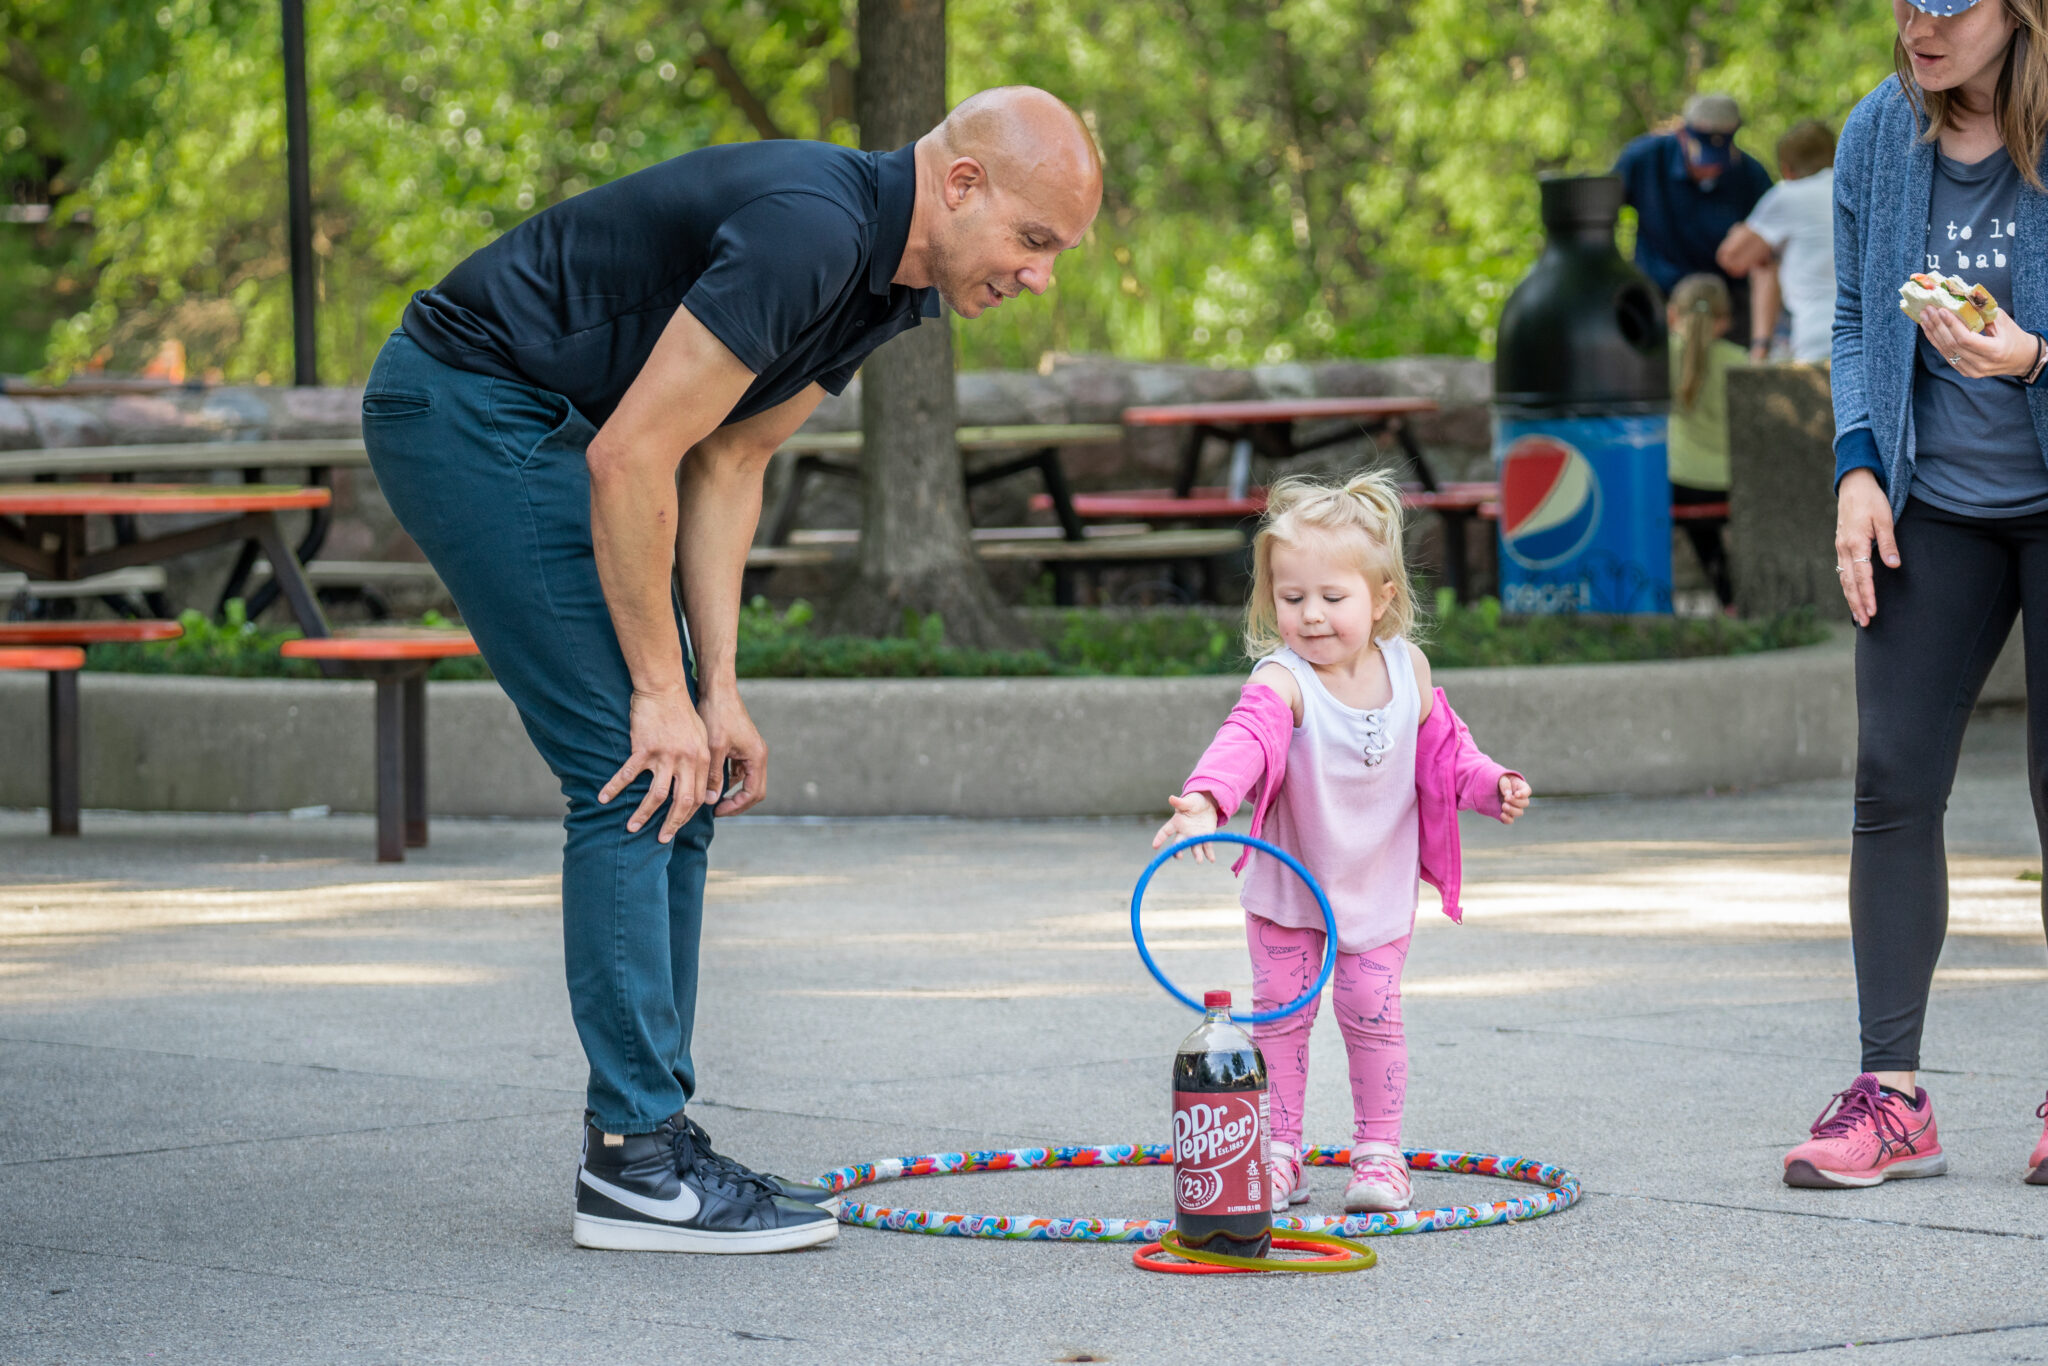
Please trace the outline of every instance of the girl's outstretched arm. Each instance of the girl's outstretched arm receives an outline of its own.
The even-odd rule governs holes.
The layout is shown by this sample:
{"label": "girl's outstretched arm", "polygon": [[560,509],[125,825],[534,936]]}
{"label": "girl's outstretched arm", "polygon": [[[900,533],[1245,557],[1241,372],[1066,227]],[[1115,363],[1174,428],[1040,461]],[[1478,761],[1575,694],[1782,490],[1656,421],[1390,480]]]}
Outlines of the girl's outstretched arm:
{"label": "girl's outstretched arm", "polygon": [[[1156,834],[1152,846],[1156,850],[1171,842],[1215,831],[1263,783],[1277,785],[1291,727],[1299,722],[1300,692],[1290,672],[1280,665],[1266,665],[1258,669],[1184,785],[1181,793],[1167,798],[1174,813]],[[1198,861],[1214,861],[1213,846],[1203,845],[1192,851]]]}

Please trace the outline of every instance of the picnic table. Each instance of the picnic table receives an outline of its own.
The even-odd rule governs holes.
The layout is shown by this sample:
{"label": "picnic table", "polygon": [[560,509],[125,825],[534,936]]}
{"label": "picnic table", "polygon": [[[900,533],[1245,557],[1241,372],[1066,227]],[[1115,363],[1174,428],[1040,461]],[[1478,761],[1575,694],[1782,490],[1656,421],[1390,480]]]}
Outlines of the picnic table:
{"label": "picnic table", "polygon": [[[1038,473],[1044,488],[1044,505],[1052,511],[1066,540],[1083,540],[1083,525],[1058,456],[1063,446],[1119,444],[1124,430],[1115,424],[963,425],[955,434],[963,457],[1015,451],[1010,459],[968,465],[964,477],[969,489],[1028,471]],[[795,462],[768,519],[767,546],[787,546],[797,529],[802,498],[811,478],[819,474],[858,479],[862,435],[857,432],[796,434],[777,453],[794,457]]]}
{"label": "picnic table", "polygon": [[[138,475],[224,470],[240,471],[245,484],[260,484],[265,471],[292,469],[306,472],[298,485],[331,490],[334,467],[367,467],[367,454],[361,439],[332,438],[225,442],[177,442],[0,452],[0,478],[71,479],[103,474],[117,483],[131,483]],[[216,611],[232,598],[245,597],[252,617],[268,607],[279,589],[274,576],[250,594],[247,586],[256,572],[260,542],[246,541],[219,595]],[[294,549],[301,566],[317,557],[331,528],[331,500],[309,509],[310,518]],[[115,518],[116,537],[125,543],[135,538],[131,517],[123,514]],[[166,616],[170,610],[159,594],[148,598],[153,611]]]}
{"label": "picnic table", "polygon": [[[1230,445],[1230,460],[1224,490],[1226,498],[1241,499],[1247,496],[1253,453],[1278,462],[1359,437],[1391,435],[1414,466],[1425,490],[1436,490],[1437,482],[1417,445],[1408,418],[1439,411],[1436,401],[1412,397],[1335,397],[1327,398],[1245,400],[1126,408],[1120,418],[1126,427],[1185,427],[1181,467],[1172,495],[1187,499],[1196,485],[1203,448],[1212,437]],[[1297,434],[1296,424],[1334,422],[1340,424],[1312,438]]]}
{"label": "picnic table", "polygon": [[[274,579],[303,632],[310,637],[326,637],[329,629],[297,552],[285,539],[277,518],[282,511],[327,509],[333,496],[327,487],[290,485],[183,485],[124,483],[0,483],[0,563],[47,580],[75,581],[224,544],[243,543],[251,561],[257,546],[268,556]],[[87,519],[173,513],[219,514],[219,520],[152,537],[128,536],[109,548],[88,550]]]}

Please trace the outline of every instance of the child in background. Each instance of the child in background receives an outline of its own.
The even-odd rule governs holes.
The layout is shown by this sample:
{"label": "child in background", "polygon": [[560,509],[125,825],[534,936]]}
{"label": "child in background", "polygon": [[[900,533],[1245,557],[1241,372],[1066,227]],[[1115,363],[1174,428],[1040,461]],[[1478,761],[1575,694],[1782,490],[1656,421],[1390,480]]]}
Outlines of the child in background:
{"label": "child in background", "polygon": [[[1291,853],[1318,878],[1334,910],[1339,942],[1330,947],[1315,898],[1286,866],[1248,850],[1232,871],[1252,865],[1242,889],[1257,1011],[1276,1009],[1308,991],[1334,947],[1333,1007],[1347,1047],[1355,1117],[1347,1212],[1405,1209],[1412,1191],[1399,1140],[1408,1071],[1398,989],[1423,879],[1440,888],[1446,915],[1461,919],[1457,811],[1475,808],[1510,824],[1530,802],[1530,785],[1482,755],[1430,677],[1428,661],[1405,637],[1415,629],[1415,604],[1403,557],[1401,491],[1388,475],[1373,471],[1337,487],[1295,477],[1274,485],[1256,541],[1244,639],[1257,665],[1237,704],[1184,787],[1152,846],[1213,831],[1257,790],[1250,831]],[[1307,1200],[1300,1158],[1309,1035],[1315,1008],[1253,1030],[1270,1075],[1273,1209]],[[1206,844],[1192,852],[1214,861]]]}
{"label": "child in background", "polygon": [[[1672,401],[1668,437],[1668,467],[1674,505],[1726,502],[1730,485],[1726,392],[1728,367],[1746,363],[1745,351],[1726,339],[1732,323],[1732,302],[1726,283],[1717,275],[1703,273],[1685,276],[1675,288],[1667,306]],[[1719,523],[1687,520],[1682,525],[1722,607],[1729,607],[1734,597]]]}

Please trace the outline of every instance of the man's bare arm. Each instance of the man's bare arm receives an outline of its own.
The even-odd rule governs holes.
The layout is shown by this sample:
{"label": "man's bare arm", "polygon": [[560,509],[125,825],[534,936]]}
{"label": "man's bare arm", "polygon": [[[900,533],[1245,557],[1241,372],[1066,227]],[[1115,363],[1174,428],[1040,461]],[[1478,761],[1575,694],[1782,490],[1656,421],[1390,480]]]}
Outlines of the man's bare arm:
{"label": "man's bare arm", "polygon": [[1775,254],[1767,241],[1745,223],[1737,223],[1731,228],[1716,251],[1716,262],[1725,273],[1734,278],[1742,278],[1757,268],[1774,263]]}
{"label": "man's bare arm", "polygon": [[645,770],[653,782],[627,827],[635,832],[674,795],[659,836],[666,843],[693,812],[706,785],[709,756],[702,723],[687,697],[682,650],[671,607],[670,576],[678,533],[677,469],[690,449],[712,434],[751,384],[755,376],[685,308],[678,308],[638,376],[588,448],[593,547],[600,579],[633,686],[630,720],[632,754],[598,796],[608,802]]}
{"label": "man's bare arm", "polygon": [[746,557],[759,519],[765,471],[775,451],[802,425],[825,395],[814,383],[777,407],[716,431],[691,450],[679,473],[679,518],[676,550],[685,612],[697,664],[700,714],[704,722],[709,752],[703,801],[719,801],[727,759],[732,763],[733,790],[717,808],[719,815],[735,814],[757,804],[766,794],[767,749],[739,698],[735,669],[738,614]]}
{"label": "man's bare arm", "polygon": [[1751,295],[1751,314],[1749,348],[1753,357],[1761,359],[1768,353],[1771,341],[1776,332],[1782,308],[1782,297],[1779,266],[1774,262],[1754,268],[1750,275]]}

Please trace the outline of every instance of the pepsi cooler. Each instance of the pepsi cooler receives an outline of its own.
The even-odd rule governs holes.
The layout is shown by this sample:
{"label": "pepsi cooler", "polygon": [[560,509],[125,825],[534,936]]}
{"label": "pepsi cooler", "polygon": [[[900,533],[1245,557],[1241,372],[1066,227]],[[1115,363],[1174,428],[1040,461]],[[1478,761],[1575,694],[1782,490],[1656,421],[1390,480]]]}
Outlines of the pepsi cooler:
{"label": "pepsi cooler", "polygon": [[1661,297],[1652,282],[1621,257],[1614,242],[1623,186],[1616,177],[1557,177],[1540,182],[1546,250],[1507,302],[1500,322],[1495,370],[1494,453],[1501,490],[1498,525],[1500,597],[1508,613],[1651,614],[1671,611],[1671,519],[1666,443],[1669,390],[1666,330]]}

